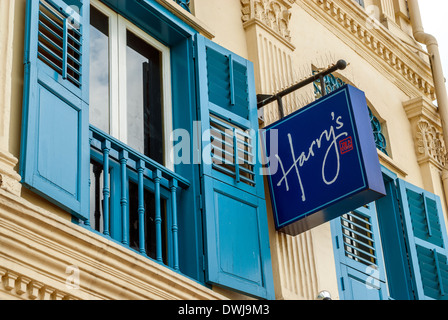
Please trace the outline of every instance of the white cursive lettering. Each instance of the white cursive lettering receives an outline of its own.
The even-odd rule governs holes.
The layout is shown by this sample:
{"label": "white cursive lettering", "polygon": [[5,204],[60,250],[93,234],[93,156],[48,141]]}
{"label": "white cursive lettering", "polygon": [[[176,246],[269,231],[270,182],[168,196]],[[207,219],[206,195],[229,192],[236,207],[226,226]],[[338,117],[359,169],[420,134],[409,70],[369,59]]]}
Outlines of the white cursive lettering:
{"label": "white cursive lettering", "polygon": [[[297,159],[294,147],[291,133],[287,135],[293,163],[286,172],[285,167],[279,155],[277,153],[275,156],[278,160],[282,173],[282,177],[277,184],[277,186],[281,186],[284,182],[286,187],[286,191],[289,191],[288,175],[293,170],[295,171],[299,183],[302,202],[306,201],[306,195],[299,168],[303,167],[305,163],[315,156],[315,149],[313,148],[321,149],[323,140],[330,143],[325,153],[322,164],[322,180],[327,185],[331,185],[338,179],[340,170],[340,158],[337,141],[342,137],[347,137],[348,133],[344,131],[336,135],[335,129],[339,130],[343,128],[344,124],[341,115],[335,119],[334,111],[331,114],[332,119],[337,124],[336,129],[332,124],[329,129],[323,131],[318,138],[312,141],[307,151],[303,151]],[[332,151],[335,153],[336,159],[336,171],[331,180],[326,175],[327,160]]]}

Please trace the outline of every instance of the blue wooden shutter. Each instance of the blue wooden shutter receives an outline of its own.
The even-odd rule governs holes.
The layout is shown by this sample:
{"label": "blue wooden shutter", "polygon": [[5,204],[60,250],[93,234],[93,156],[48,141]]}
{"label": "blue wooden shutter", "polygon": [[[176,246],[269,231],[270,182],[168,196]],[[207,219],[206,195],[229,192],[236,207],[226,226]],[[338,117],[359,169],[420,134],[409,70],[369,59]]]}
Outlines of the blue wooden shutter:
{"label": "blue wooden shutter", "polygon": [[433,194],[408,183],[402,180],[398,179],[398,184],[400,199],[402,210],[402,217],[407,245],[409,262],[412,274],[415,298],[419,300],[427,299],[448,300],[448,265],[447,260],[448,254],[447,247],[448,243],[446,230],[440,198]]}
{"label": "blue wooden shutter", "polygon": [[27,11],[25,54],[24,98],[22,128],[20,172],[23,184],[81,219],[87,219],[89,207],[89,156],[88,83],[89,71],[88,55],[89,0],[27,0]]}
{"label": "blue wooden shutter", "polygon": [[197,36],[196,42],[197,82],[199,103],[198,104],[202,130],[202,148],[203,152],[202,173],[202,187],[204,198],[205,231],[207,264],[206,273],[208,282],[233,289],[258,297],[270,299],[274,298],[274,294],[268,232],[266,207],[264,197],[263,177],[258,174],[259,166],[256,160],[256,153],[258,149],[258,123],[253,64],[201,36]]}
{"label": "blue wooden shutter", "polygon": [[339,284],[341,299],[348,300],[382,300],[388,298],[383,259],[382,249],[380,243],[378,225],[375,204],[375,202],[351,212],[347,213],[332,221],[331,225],[335,243],[335,249],[336,269],[338,273],[340,283]]}

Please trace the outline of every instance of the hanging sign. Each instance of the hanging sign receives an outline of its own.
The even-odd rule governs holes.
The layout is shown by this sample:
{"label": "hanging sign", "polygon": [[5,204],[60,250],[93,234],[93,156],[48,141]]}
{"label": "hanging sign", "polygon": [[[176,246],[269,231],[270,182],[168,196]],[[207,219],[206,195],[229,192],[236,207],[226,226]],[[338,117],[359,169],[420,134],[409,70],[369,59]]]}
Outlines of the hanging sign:
{"label": "hanging sign", "polygon": [[267,166],[265,174],[267,174],[276,229],[287,234],[296,235],[329,221],[343,214],[383,197],[386,193],[369,117],[367,103],[363,92],[349,85],[345,86],[269,126],[261,133]]}

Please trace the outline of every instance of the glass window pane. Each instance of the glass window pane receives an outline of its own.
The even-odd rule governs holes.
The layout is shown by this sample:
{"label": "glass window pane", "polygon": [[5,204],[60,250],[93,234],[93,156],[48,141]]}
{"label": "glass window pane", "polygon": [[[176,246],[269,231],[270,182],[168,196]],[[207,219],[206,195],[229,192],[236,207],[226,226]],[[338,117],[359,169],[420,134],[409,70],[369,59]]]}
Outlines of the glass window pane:
{"label": "glass window pane", "polygon": [[127,116],[128,144],[135,149],[163,165],[163,128],[162,105],[161,62],[161,52],[131,32],[127,30],[127,48],[126,52],[127,68]]}
{"label": "glass window pane", "polygon": [[89,114],[90,118],[90,123],[94,126],[110,134],[109,91],[110,82],[109,75],[109,21],[108,17],[95,8],[91,6],[90,45],[90,110]]}

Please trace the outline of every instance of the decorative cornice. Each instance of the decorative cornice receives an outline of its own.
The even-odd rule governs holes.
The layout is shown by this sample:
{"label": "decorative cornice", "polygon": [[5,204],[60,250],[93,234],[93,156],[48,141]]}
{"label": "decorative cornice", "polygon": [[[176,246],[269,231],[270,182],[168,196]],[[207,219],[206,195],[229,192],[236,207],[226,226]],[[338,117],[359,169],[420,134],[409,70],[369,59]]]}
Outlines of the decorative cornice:
{"label": "decorative cornice", "polygon": [[291,41],[291,36],[289,26],[291,15],[290,9],[294,0],[240,0],[242,7],[242,21],[245,28],[255,22],[266,27],[276,35],[290,43]]}
{"label": "decorative cornice", "polygon": [[358,48],[362,48],[369,56],[373,58],[372,64],[387,70],[386,75],[411,97],[417,96],[422,94],[431,99],[434,97],[434,87],[430,67],[427,63],[395,37],[382,24],[375,24],[374,28],[371,27],[371,19],[365,11],[357,5],[351,1],[319,0],[303,0],[295,2],[314,15],[314,16],[324,20],[333,31],[339,30],[343,31],[341,39]]}
{"label": "decorative cornice", "polygon": [[42,282],[31,278],[10,269],[6,269],[0,266],[0,297],[2,296],[1,291],[7,294],[9,298],[28,300],[78,300],[73,296],[66,292],[58,290],[52,287],[46,285]]}

